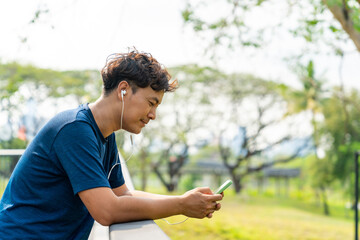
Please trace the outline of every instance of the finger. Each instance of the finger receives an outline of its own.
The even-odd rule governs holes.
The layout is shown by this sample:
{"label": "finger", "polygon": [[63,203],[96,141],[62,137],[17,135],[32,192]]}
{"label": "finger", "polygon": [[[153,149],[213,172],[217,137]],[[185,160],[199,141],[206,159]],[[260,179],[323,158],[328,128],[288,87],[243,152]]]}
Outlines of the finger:
{"label": "finger", "polygon": [[219,203],[217,203],[215,207],[216,212],[217,211],[221,208],[221,204]]}
{"label": "finger", "polygon": [[208,195],[207,198],[208,201],[215,201],[213,202],[218,201],[222,200],[223,196],[220,194],[214,194],[212,195]]}
{"label": "finger", "polygon": [[215,202],[211,202],[207,204],[206,209],[210,211],[215,211],[217,206],[217,203]]}
{"label": "finger", "polygon": [[198,191],[204,194],[213,194],[213,193],[209,187],[201,187],[197,188],[197,190]]}
{"label": "finger", "polygon": [[206,217],[208,218],[212,218],[213,214],[214,213],[209,213],[209,215],[208,213]]}

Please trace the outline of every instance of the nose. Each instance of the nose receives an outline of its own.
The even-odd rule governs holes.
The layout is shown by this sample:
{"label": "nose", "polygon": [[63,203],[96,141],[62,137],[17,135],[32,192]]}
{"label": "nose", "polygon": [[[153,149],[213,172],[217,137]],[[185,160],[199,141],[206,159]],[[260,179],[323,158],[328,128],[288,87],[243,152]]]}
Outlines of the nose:
{"label": "nose", "polygon": [[148,114],[148,118],[152,120],[155,120],[156,118],[156,109],[154,108],[152,108]]}

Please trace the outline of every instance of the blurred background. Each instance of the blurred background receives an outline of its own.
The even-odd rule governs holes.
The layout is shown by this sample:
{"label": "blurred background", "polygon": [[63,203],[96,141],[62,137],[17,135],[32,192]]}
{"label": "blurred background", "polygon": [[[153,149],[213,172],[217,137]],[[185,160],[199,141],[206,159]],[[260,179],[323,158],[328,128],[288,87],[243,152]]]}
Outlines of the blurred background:
{"label": "blurred background", "polygon": [[[173,239],[351,239],[354,235],[354,209],[355,193],[354,153],[360,149],[360,81],[358,72],[360,65],[360,0],[290,0],[284,1],[266,0],[240,1],[232,0],[204,1],[89,0],[41,1],[12,0],[0,2],[0,149],[24,149],[48,120],[57,113],[97,99],[101,93],[101,77],[99,72],[104,65],[107,56],[116,52],[126,52],[132,47],[151,54],[168,69],[174,79],[179,80],[180,88],[174,93],[165,94],[163,102],[158,110],[157,119],[144,129],[141,134],[133,136],[133,145],[128,134],[120,131],[116,133],[118,146],[124,158],[131,156],[127,164],[137,189],[166,194],[181,194],[195,187],[208,186],[215,190],[225,179],[232,179],[233,185],[226,191],[221,210],[211,219],[199,220],[191,219],[182,224],[173,226],[157,220],[158,225]],[[0,197],[16,162],[19,156],[0,156]],[[173,221],[178,221],[182,217],[174,217]]]}

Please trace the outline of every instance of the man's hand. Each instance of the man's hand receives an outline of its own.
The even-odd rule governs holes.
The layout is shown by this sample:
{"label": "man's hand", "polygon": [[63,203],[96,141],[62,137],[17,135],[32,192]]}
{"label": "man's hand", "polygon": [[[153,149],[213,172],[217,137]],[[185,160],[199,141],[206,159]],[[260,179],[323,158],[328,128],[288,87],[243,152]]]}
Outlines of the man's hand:
{"label": "man's hand", "polygon": [[224,194],[215,194],[209,189],[211,188],[203,187],[202,188],[198,188],[191,190],[187,192],[181,196],[183,209],[182,210],[183,214],[189,217],[198,218],[202,218],[206,217],[211,218],[214,212],[221,208],[221,204],[216,202],[222,200]]}

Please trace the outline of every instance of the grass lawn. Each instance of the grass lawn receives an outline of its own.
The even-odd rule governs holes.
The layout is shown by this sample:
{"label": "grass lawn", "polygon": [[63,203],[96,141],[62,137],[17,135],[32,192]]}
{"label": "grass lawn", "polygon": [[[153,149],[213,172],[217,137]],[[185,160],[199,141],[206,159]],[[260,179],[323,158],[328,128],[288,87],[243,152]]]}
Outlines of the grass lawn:
{"label": "grass lawn", "polygon": [[[212,219],[189,219],[184,223],[176,225],[168,225],[165,221],[157,220],[156,222],[166,233],[173,240],[193,239],[202,240],[217,239],[221,240],[232,239],[257,240],[318,240],[322,239],[331,240],[354,239],[354,225],[352,219],[329,217],[316,213],[286,204],[279,203],[271,199],[251,197],[246,199],[236,196],[226,196],[222,202],[222,209],[214,215]],[[170,222],[178,222],[186,218],[182,216],[176,216],[166,219]]]}

